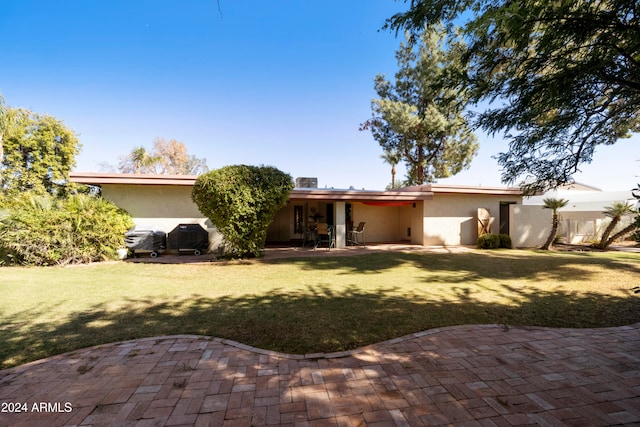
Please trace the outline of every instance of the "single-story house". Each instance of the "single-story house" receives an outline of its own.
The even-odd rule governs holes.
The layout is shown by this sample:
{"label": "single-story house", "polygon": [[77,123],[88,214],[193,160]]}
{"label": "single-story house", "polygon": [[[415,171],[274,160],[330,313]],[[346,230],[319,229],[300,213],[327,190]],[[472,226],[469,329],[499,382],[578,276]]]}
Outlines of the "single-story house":
{"label": "single-story house", "polygon": [[[347,243],[348,231],[351,226],[365,221],[365,241],[370,242],[408,242],[419,245],[474,245],[477,239],[480,221],[489,232],[510,234],[517,246],[533,246],[541,244],[513,234],[518,230],[515,223],[514,208],[522,205],[522,193],[519,188],[497,187],[481,187],[430,184],[387,191],[376,191],[297,187],[291,192],[288,203],[276,215],[268,231],[268,242],[290,242],[302,239],[305,228],[322,221],[336,227],[336,247],[344,247]],[[76,172],[70,175],[70,181],[101,187],[102,195],[132,215],[137,227],[160,229],[168,232],[180,223],[199,223],[209,231],[212,249],[219,245],[221,238],[210,221],[201,214],[191,198],[191,191],[197,176],[145,175]]]}

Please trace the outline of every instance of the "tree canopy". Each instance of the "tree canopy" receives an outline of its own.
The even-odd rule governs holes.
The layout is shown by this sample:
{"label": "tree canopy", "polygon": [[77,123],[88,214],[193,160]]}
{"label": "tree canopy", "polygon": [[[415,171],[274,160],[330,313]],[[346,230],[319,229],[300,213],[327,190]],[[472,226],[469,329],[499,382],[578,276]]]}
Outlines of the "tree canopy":
{"label": "tree canopy", "polygon": [[294,185],[291,176],[273,167],[265,166],[231,165],[202,174],[197,178],[192,191],[192,198],[201,212],[209,218],[223,236],[232,253],[240,257],[259,256],[265,244],[267,229],[277,211],[286,204],[290,192]]}
{"label": "tree canopy", "polygon": [[454,24],[464,24],[464,38],[469,43],[464,56],[467,72],[459,76],[459,83],[470,89],[474,102],[489,101],[489,107],[477,116],[477,124],[490,133],[503,132],[509,143],[509,150],[497,156],[504,182],[513,183],[520,179],[535,178],[524,187],[530,191],[549,189],[570,181],[582,163],[590,163],[598,145],[609,145],[640,130],[640,3],[634,0],[527,0],[516,2],[501,0],[412,0],[410,9],[389,19],[384,27],[398,31],[409,30],[416,38],[425,26],[444,21],[452,34]]}
{"label": "tree canopy", "polygon": [[385,76],[379,74],[375,79],[375,89],[379,98],[372,101],[372,118],[361,125],[361,130],[370,130],[385,152],[397,152],[408,168],[407,185],[416,185],[453,175],[468,167],[478,148],[476,140],[463,114],[466,102],[464,91],[448,87],[445,83],[451,75],[459,72],[461,43],[450,43],[441,29],[433,28],[419,35],[416,43],[402,43],[396,54],[399,69],[396,73],[394,83],[387,80]]}
{"label": "tree canopy", "polygon": [[196,175],[209,171],[205,159],[198,158],[193,155],[189,155],[185,144],[174,139],[168,140],[159,137],[154,140],[153,145],[153,150],[150,152],[141,146],[136,147],[127,155],[120,158],[118,169],[121,173],[148,174]]}
{"label": "tree canopy", "polygon": [[3,118],[3,126],[2,143],[4,151],[0,165],[0,189],[7,193],[15,193],[29,191],[40,194],[45,193],[56,194],[67,181],[69,172],[75,165],[75,156],[80,152],[80,144],[75,133],[59,120],[51,116],[38,114],[26,109],[7,108]]}

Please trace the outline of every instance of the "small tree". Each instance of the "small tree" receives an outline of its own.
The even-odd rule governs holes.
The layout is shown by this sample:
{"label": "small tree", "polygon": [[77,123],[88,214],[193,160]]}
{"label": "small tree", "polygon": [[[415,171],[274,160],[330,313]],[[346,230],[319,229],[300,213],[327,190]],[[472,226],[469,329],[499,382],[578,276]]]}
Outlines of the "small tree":
{"label": "small tree", "polygon": [[544,204],[543,208],[553,210],[552,225],[551,231],[545,243],[540,249],[546,250],[550,249],[556,236],[559,225],[558,214],[558,210],[564,207],[568,204],[568,200],[564,199],[548,198],[543,199]]}
{"label": "small tree", "polygon": [[593,246],[600,249],[605,249],[618,238],[630,233],[637,228],[636,222],[634,221],[624,228],[610,237],[611,234],[623,217],[636,213],[636,210],[632,206],[625,202],[615,202],[610,206],[605,207],[604,214],[611,219],[600,240],[601,241]]}
{"label": "small tree", "polygon": [[267,229],[277,211],[286,204],[290,192],[294,186],[291,176],[273,167],[261,166],[233,165],[212,171],[199,176],[196,181],[192,191],[192,198],[202,213],[207,216],[222,234],[233,252],[240,257],[259,256],[265,244]]}

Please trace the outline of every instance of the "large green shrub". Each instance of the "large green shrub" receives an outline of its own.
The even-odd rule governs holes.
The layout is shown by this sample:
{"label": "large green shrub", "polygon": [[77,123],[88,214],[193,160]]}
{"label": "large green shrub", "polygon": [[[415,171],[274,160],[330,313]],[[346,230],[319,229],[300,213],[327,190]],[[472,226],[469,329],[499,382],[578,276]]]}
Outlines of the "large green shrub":
{"label": "large green shrub", "polygon": [[489,249],[508,248],[512,248],[512,242],[510,236],[506,234],[497,234],[499,235],[489,233],[481,236],[477,239],[477,247],[481,249]]}
{"label": "large green shrub", "polygon": [[273,167],[263,166],[232,165],[208,172],[198,177],[192,191],[192,198],[202,213],[209,218],[223,236],[230,250],[240,257],[259,256],[265,244],[267,229],[277,211],[284,206],[293,187],[293,182],[291,176]]}
{"label": "large green shrub", "polygon": [[500,239],[498,235],[492,234],[485,234],[477,238],[477,247],[481,249],[496,249],[500,247]]}
{"label": "large green shrub", "polygon": [[0,264],[48,265],[89,262],[117,258],[116,250],[124,246],[124,233],[134,224],[130,216],[110,202],[100,197],[83,194],[73,195],[63,199],[47,195],[35,195],[27,193],[15,198],[0,199]]}

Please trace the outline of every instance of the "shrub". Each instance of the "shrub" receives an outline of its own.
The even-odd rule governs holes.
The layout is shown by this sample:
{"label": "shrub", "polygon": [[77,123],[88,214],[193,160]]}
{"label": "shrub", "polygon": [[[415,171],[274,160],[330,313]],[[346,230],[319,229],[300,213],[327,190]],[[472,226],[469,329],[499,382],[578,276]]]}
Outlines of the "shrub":
{"label": "shrub", "polygon": [[117,258],[117,249],[124,246],[124,234],[133,224],[131,217],[125,212],[106,200],[99,197],[83,194],[73,195],[63,199],[47,195],[24,194],[11,200],[0,200],[0,264],[48,265],[90,262]]}
{"label": "shrub", "polygon": [[511,237],[507,234],[499,234],[498,236],[500,240],[499,248],[505,248],[509,249],[512,248],[512,242]]}
{"label": "shrub", "polygon": [[512,248],[512,242],[510,236],[506,234],[501,234],[497,235],[489,233],[490,234],[485,234],[479,237],[477,241],[477,247],[482,249]]}
{"label": "shrub", "polygon": [[477,243],[477,247],[481,249],[496,249],[500,247],[500,236],[493,234],[484,234],[478,238]]}
{"label": "shrub", "polygon": [[267,229],[277,211],[286,204],[290,191],[294,188],[291,176],[273,167],[260,166],[234,165],[211,171],[198,177],[192,191],[192,199],[197,205],[201,213],[208,217],[222,234],[231,252],[240,257],[259,256],[265,244]]}

